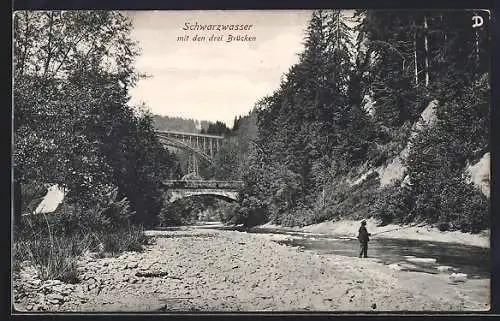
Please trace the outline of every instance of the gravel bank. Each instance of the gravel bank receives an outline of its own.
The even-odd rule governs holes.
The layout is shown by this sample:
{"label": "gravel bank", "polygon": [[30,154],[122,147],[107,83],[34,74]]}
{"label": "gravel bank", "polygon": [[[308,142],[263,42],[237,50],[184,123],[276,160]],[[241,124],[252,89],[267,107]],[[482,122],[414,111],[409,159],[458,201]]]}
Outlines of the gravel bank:
{"label": "gravel bank", "polygon": [[14,283],[15,306],[17,310],[32,311],[195,311],[392,311],[398,310],[415,311],[483,311],[489,309],[489,280],[469,280],[457,283],[451,282],[447,274],[429,274],[394,270],[374,259],[362,259],[331,255],[323,256],[278,244],[261,235],[231,231],[190,229],[181,231],[151,231],[147,233],[155,236],[156,242],[141,253],[126,253],[116,258],[82,258],[79,264],[81,283],[69,286],[56,281],[39,281],[33,269],[25,267]]}

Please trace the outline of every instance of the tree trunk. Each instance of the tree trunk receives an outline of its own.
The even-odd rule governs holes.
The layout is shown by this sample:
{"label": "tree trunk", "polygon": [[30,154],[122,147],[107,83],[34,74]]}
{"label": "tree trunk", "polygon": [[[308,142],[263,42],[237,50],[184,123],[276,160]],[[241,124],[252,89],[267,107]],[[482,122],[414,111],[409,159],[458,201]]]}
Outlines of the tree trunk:
{"label": "tree trunk", "polygon": [[52,11],[49,15],[49,31],[47,49],[47,56],[44,67],[43,76],[44,77],[45,77],[48,71],[50,63],[52,56],[52,47],[51,49],[52,41],[52,36],[53,38],[52,32],[54,21],[54,12]]}
{"label": "tree trunk", "polygon": [[417,48],[416,35],[417,31],[415,23],[414,24],[413,42],[414,56],[414,72],[415,84],[418,88],[419,83],[418,82],[418,67],[417,52]]}
{"label": "tree trunk", "polygon": [[340,38],[340,18],[341,14],[340,10],[338,11],[337,12],[337,36],[336,43],[337,45],[335,46],[339,47],[341,45],[339,44]]}
{"label": "tree trunk", "polygon": [[428,40],[428,29],[427,18],[428,17],[424,16],[424,39],[425,59],[425,86],[428,87],[429,83],[429,59]]}
{"label": "tree trunk", "polygon": [[443,31],[443,61],[445,61],[446,57],[447,39],[446,31],[444,22],[444,18],[442,14],[440,17],[441,23],[441,28]]}
{"label": "tree trunk", "polygon": [[22,203],[21,184],[16,180],[14,180],[13,189],[13,193],[14,197],[13,201],[14,213],[14,222],[13,222],[15,226],[19,226],[22,214]]}
{"label": "tree trunk", "polygon": [[30,31],[29,15],[27,11],[24,12],[25,24],[26,22],[25,27],[24,38],[25,36],[24,43],[23,54],[22,54],[20,66],[20,70],[19,74],[23,76],[26,60],[26,58],[29,52],[28,45],[28,37],[30,37],[31,29]]}
{"label": "tree trunk", "polygon": [[[479,35],[476,27],[475,30],[474,34],[475,38],[475,47],[476,57],[475,55],[476,61],[476,67],[480,66],[479,65]],[[476,11],[475,13],[474,11],[474,15],[477,15]]]}

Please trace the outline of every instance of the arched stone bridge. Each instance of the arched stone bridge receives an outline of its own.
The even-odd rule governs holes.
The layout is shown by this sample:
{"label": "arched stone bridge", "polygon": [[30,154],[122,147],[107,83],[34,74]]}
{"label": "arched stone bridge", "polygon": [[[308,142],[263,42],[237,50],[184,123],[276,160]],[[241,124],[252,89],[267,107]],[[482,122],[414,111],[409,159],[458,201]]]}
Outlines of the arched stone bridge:
{"label": "arched stone bridge", "polygon": [[210,195],[228,201],[238,201],[239,190],[243,185],[243,181],[214,181],[212,180],[208,181],[198,180],[196,181],[174,180],[163,181],[163,187],[167,189],[167,197],[169,202],[174,202],[182,198],[201,195]]}

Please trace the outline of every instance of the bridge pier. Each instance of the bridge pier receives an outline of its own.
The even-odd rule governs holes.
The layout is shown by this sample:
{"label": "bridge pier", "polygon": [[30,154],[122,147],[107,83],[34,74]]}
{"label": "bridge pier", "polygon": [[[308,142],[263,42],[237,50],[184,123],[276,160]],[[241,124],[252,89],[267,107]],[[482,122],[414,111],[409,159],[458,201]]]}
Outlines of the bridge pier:
{"label": "bridge pier", "polygon": [[210,140],[210,157],[213,158],[213,140]]}
{"label": "bridge pier", "polygon": [[195,173],[198,177],[199,172],[198,159],[196,155],[196,154],[193,153],[188,159],[188,169],[187,167],[188,173]]}

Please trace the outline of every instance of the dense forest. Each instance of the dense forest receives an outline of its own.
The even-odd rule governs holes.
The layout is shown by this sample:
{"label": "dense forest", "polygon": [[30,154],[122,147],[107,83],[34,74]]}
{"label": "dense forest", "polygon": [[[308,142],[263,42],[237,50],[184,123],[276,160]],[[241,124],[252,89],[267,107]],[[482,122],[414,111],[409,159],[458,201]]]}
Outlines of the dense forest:
{"label": "dense forest", "polygon": [[153,115],[153,124],[156,130],[166,130],[184,132],[193,133],[197,133],[209,127],[209,122],[202,120],[188,119],[180,117]]}
{"label": "dense forest", "polygon": [[[66,189],[69,203],[80,203],[87,208],[95,207],[111,190],[117,190],[117,199],[126,198],[129,202],[137,222],[152,224],[162,204],[159,186],[161,180],[175,173],[175,159],[159,142],[154,135],[153,116],[147,111],[128,105],[129,98],[127,90],[141,77],[134,71],[132,63],[138,52],[129,35],[132,25],[123,15],[113,12],[83,12],[23,12],[15,15],[14,24],[14,84],[15,121],[14,176],[17,193],[46,184],[58,184]],[[19,197],[18,216],[22,212],[30,197]]]}
{"label": "dense forest", "polygon": [[[305,47],[297,64],[290,67],[276,91],[260,100],[252,114],[257,124],[256,137],[249,147],[241,145],[247,138],[234,138],[219,157],[225,159],[213,174],[220,178],[241,178],[246,182],[241,201],[226,214],[226,221],[254,225],[269,221],[285,225],[303,225],[329,220],[375,216],[381,219],[382,223],[419,221],[437,225],[443,230],[478,231],[489,226],[489,199],[466,178],[465,167],[476,162],[489,151],[490,90],[489,79],[490,43],[486,28],[472,28],[470,11],[399,11],[357,10],[352,17],[339,10],[320,10],[313,13],[306,32]],[[388,183],[381,184],[381,172],[399,158],[401,175],[397,175]],[[432,121],[422,122],[422,113],[433,114]]]}
{"label": "dense forest", "polygon": [[[192,133],[208,134],[217,135],[228,135],[231,133],[231,129],[226,126],[226,124],[220,121],[213,122],[204,120],[186,119],[187,118],[169,116],[153,115],[153,124],[155,129],[159,130],[174,131]],[[238,117],[234,119],[236,124]],[[239,118],[241,119],[241,115]]]}

